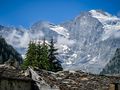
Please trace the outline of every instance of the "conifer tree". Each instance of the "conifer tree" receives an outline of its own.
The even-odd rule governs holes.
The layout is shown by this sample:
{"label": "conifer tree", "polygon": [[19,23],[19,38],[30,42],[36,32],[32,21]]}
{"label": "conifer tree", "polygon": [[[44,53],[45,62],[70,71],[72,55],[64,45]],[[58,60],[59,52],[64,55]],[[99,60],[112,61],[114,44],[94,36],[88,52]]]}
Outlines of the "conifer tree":
{"label": "conifer tree", "polygon": [[38,68],[48,70],[49,68],[48,55],[48,46],[45,42],[45,38],[44,41],[41,45],[40,42],[37,46],[37,56],[36,54],[37,58],[36,61],[37,59],[37,67],[40,67]]}
{"label": "conifer tree", "polygon": [[42,45],[41,47],[40,42],[37,42],[39,43],[35,46],[37,46],[36,49],[36,59],[37,65],[36,66],[42,69],[43,69],[41,58],[42,58],[42,51],[41,53],[42,49]]}
{"label": "conifer tree", "polygon": [[49,70],[50,66],[49,68],[50,65],[49,65],[48,52],[48,46],[45,41],[45,38],[44,38],[42,46],[42,51],[41,49],[42,55],[42,63],[44,67],[44,69]]}
{"label": "conifer tree", "polygon": [[24,69],[28,67],[28,66],[32,66],[35,67],[37,62],[36,61],[36,47],[35,43],[34,43],[30,41],[28,48],[28,50],[26,54],[26,57],[22,66]]}
{"label": "conifer tree", "polygon": [[60,62],[57,58],[56,55],[58,55],[57,50],[54,46],[54,42],[52,37],[49,47],[49,58],[48,56],[50,65],[50,71],[54,71],[55,72],[63,70],[62,66],[61,66]]}

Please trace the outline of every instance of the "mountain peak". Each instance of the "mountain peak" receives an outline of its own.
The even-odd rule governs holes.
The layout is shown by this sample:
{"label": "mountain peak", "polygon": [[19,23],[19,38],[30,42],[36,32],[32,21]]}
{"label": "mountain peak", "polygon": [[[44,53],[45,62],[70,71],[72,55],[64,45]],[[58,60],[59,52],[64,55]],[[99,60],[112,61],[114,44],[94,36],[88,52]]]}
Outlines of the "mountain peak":
{"label": "mountain peak", "polygon": [[119,18],[108,13],[101,10],[91,10],[89,11],[91,15],[91,16],[97,19],[104,25],[105,25],[112,22],[119,21],[120,21],[120,19]]}
{"label": "mountain peak", "polygon": [[103,11],[104,10],[91,10],[89,11],[92,15],[99,16],[106,16],[110,17],[112,15],[108,13]]}

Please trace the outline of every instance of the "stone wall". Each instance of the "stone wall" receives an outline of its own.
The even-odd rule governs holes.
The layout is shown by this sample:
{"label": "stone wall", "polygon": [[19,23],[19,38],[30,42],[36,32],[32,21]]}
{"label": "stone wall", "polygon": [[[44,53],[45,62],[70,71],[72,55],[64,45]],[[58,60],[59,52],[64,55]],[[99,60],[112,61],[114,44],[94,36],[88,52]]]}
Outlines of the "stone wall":
{"label": "stone wall", "polygon": [[2,78],[4,79],[0,79],[0,90],[31,90],[31,81],[20,80],[12,79],[8,79]]}

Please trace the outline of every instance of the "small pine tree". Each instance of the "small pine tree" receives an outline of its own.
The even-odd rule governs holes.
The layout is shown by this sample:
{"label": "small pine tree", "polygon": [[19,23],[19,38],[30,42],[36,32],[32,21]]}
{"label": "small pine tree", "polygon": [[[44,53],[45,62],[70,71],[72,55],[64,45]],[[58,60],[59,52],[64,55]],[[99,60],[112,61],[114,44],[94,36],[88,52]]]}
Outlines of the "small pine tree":
{"label": "small pine tree", "polygon": [[37,46],[37,54],[36,52],[37,60],[36,58],[37,62],[37,67],[40,67],[38,68],[48,70],[49,68],[48,55],[48,46],[45,42],[45,38],[43,44],[40,44],[40,42]]}
{"label": "small pine tree", "polygon": [[23,63],[22,68],[25,69],[29,66],[31,66],[35,67],[37,62],[36,61],[36,47],[35,43],[34,43],[30,41],[27,53],[26,52],[26,57]]}
{"label": "small pine tree", "polygon": [[42,51],[41,49],[42,55],[42,63],[44,67],[45,70],[49,70],[49,65],[50,67],[49,63],[48,54],[48,46],[45,41],[45,38],[42,45]]}
{"label": "small pine tree", "polygon": [[54,43],[53,39],[52,37],[49,47],[49,55],[48,55],[50,66],[50,71],[54,71],[55,72],[63,70],[62,66],[61,66],[60,62],[57,58],[56,55],[58,55],[57,50],[56,48],[55,50]]}
{"label": "small pine tree", "polygon": [[42,51],[42,46],[40,45],[40,41],[39,44],[35,45],[37,46],[36,49],[36,59],[37,65],[36,66],[42,69],[43,68],[41,58],[42,58],[42,54],[41,49]]}

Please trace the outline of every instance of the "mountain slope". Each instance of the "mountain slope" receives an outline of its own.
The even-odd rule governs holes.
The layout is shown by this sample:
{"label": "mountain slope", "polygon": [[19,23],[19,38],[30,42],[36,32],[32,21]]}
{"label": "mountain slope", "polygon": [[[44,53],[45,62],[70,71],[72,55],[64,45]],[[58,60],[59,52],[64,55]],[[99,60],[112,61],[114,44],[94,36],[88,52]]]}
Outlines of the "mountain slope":
{"label": "mountain slope", "polygon": [[104,74],[115,75],[119,75],[120,73],[120,49],[119,47],[116,51],[114,56],[105,67],[101,72],[100,74]]}
{"label": "mountain slope", "polygon": [[7,44],[4,38],[0,37],[0,64],[2,64],[9,60],[11,60],[15,59],[16,60],[20,63],[22,63],[22,58],[20,54],[10,45]]}
{"label": "mountain slope", "polygon": [[49,22],[43,21],[39,21],[33,24],[29,30],[22,28],[7,27],[1,26],[0,31],[0,35],[2,35],[5,39],[6,37],[7,42],[15,47],[17,51],[23,55],[25,55],[27,48],[27,46],[30,40],[34,40],[36,41],[41,40],[45,37],[48,43],[52,36],[53,37],[56,43],[55,44],[56,48],[60,49],[58,50],[59,54],[58,59],[61,60],[64,70],[78,70],[80,69],[86,71],[86,72],[99,73],[114,55],[115,52],[117,48],[120,48],[120,20],[117,16],[113,16],[103,11],[97,10],[90,10],[92,11],[81,12],[79,16],[75,17],[73,20],[57,25]]}

